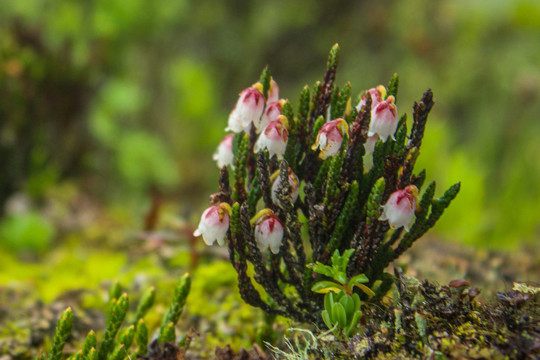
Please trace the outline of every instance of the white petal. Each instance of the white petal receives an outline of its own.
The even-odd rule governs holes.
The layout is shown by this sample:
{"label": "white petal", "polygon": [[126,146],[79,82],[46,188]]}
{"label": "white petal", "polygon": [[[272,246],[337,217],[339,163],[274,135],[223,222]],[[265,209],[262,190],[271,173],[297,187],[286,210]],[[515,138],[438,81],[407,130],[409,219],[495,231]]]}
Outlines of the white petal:
{"label": "white petal", "polygon": [[205,245],[212,246],[214,244],[215,240],[215,238],[211,238],[209,234],[207,234],[203,233],[203,241],[207,244]]}
{"label": "white petal", "polygon": [[318,142],[319,149],[323,150],[327,145],[327,137],[325,133],[322,133],[319,135]]}
{"label": "white petal", "polygon": [[225,241],[226,237],[224,233],[224,236],[217,239],[218,244],[219,246],[223,246],[225,243]]}
{"label": "white petal", "polygon": [[232,150],[223,145],[219,145],[217,152],[213,154],[213,158],[217,163],[218,167],[221,168],[224,166],[232,165],[234,154],[233,156]]}
{"label": "white petal", "polygon": [[341,142],[329,141],[326,146],[327,147],[322,148],[322,150],[319,156],[323,160],[327,158],[335,155],[338,153],[341,146]]}
{"label": "white petal", "polygon": [[261,232],[256,230],[255,233],[255,237],[256,243],[258,247],[261,252],[265,251],[268,247],[267,236],[263,235]]}
{"label": "white petal", "polygon": [[228,120],[228,127],[224,130],[228,131],[232,131],[236,133],[243,131],[242,123],[241,122],[237,112],[236,107],[231,113]]}
{"label": "white petal", "polygon": [[268,241],[269,247],[272,253],[277,254],[279,253],[280,248],[283,237],[283,230],[279,231],[275,231],[268,237]]}
{"label": "white petal", "polygon": [[285,152],[286,148],[286,142],[280,141],[274,141],[266,148],[268,148],[270,155],[271,156],[275,154],[279,160],[283,159],[283,156]]}
{"label": "white petal", "polygon": [[257,153],[264,149],[265,146],[263,144],[264,140],[262,139],[263,135],[261,134],[258,139],[254,145],[254,152]]}
{"label": "white petal", "polygon": [[366,101],[363,99],[361,99],[361,100],[356,107],[357,112],[360,112],[362,107],[365,105]]}

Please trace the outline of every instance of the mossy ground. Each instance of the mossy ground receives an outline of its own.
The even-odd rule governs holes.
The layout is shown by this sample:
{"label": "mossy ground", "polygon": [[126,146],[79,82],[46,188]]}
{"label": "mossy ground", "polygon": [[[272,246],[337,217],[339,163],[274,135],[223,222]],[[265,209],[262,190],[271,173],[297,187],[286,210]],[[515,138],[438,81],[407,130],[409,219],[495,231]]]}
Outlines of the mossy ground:
{"label": "mossy ground", "polygon": [[[173,288],[179,276],[189,270],[194,281],[186,308],[177,327],[179,338],[192,329],[194,336],[187,358],[253,359],[270,358],[275,355],[262,341],[267,341],[280,348],[291,357],[298,347],[287,348],[285,340],[306,335],[286,329],[304,327],[319,336],[320,332],[304,324],[296,324],[279,317],[270,328],[261,311],[244,304],[238,295],[235,271],[227,261],[226,250],[191,242],[189,234],[194,230],[185,222],[161,221],[158,232],[140,232],[128,231],[133,225],[125,214],[117,209],[97,212],[92,221],[78,221],[79,225],[65,229],[60,239],[47,254],[23,261],[12,254],[3,252],[0,282],[0,360],[33,358],[41,349],[48,349],[58,317],[65,308],[72,307],[75,317],[72,334],[64,350],[67,355],[73,352],[91,329],[99,331],[104,328],[108,286],[116,279],[122,282],[134,305],[148,286],[156,286],[156,303],[145,318],[149,329],[156,329],[169,303]],[[532,359],[540,357],[540,296],[512,291],[514,281],[537,285],[540,268],[540,255],[535,248],[525,248],[512,253],[478,250],[432,238],[426,238],[419,241],[398,263],[398,280],[391,293],[381,303],[364,305],[364,334],[355,336],[348,342],[321,336],[304,352],[307,357],[378,358],[514,358]],[[460,288],[447,286],[454,279],[465,279],[469,284]],[[171,215],[164,209],[163,219]]]}
{"label": "mossy ground", "polygon": [[[486,298],[480,297],[478,288],[470,286],[460,286],[460,282],[454,281],[449,285],[439,286],[427,281],[420,282],[416,278],[408,277],[398,271],[396,285],[392,292],[393,298],[386,304],[369,307],[366,313],[364,333],[340,344],[341,350],[334,352],[334,357],[352,358],[401,359],[415,358],[438,359],[517,359],[536,358],[540,353],[540,330],[538,324],[540,313],[540,294],[533,294],[514,290],[504,293],[499,293],[496,298]],[[329,348],[339,348],[334,344],[328,343]]]}
{"label": "mossy ground", "polygon": [[[457,358],[479,359],[486,358],[534,359],[540,356],[540,296],[512,290],[511,280],[528,280],[540,271],[540,262],[529,252],[506,254],[493,252],[485,256],[483,251],[477,251],[426,239],[410,255],[407,273],[422,277],[428,273],[443,286],[427,280],[423,281],[398,271],[396,284],[391,295],[376,305],[367,304],[364,310],[364,335],[358,335],[347,341],[340,341],[328,336],[319,338],[318,343],[307,351],[312,358],[336,357],[349,358],[430,358],[434,359]],[[265,356],[259,348],[253,348],[258,330],[262,325],[262,313],[237,302],[234,276],[228,276],[227,264],[216,260],[214,264],[202,265],[194,272],[200,276],[195,279],[192,297],[178,328],[182,333],[193,327],[198,333],[192,343],[194,347],[186,354],[190,358],[209,357],[230,358],[261,358]],[[100,289],[79,288],[62,292],[52,302],[42,303],[22,288],[7,286],[0,287],[0,346],[4,359],[30,359],[40,349],[47,348],[59,315],[68,305],[74,308],[76,319],[71,338],[65,350],[68,354],[86,335],[89,330],[104,328],[105,316],[90,299],[103,295],[107,288],[105,283]],[[165,306],[167,294],[162,294],[156,312],[162,312]],[[446,279],[467,279],[469,284],[454,283],[449,287]],[[149,314],[148,322],[158,324],[159,316]],[[274,327],[283,330],[294,324],[288,323]],[[131,287],[135,297],[139,291],[136,284]],[[215,277],[218,273],[224,275],[210,282],[207,277]],[[241,347],[252,348],[249,352],[239,352]],[[299,336],[294,331],[286,336],[292,337]],[[231,343],[234,350],[226,348]],[[223,348],[215,353],[215,347]]]}

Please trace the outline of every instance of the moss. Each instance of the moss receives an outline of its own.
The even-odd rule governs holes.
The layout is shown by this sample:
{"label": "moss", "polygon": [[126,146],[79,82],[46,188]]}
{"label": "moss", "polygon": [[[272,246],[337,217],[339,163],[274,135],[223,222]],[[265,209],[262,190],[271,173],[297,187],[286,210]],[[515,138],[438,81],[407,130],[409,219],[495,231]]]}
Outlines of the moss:
{"label": "moss", "polygon": [[[364,334],[359,334],[348,340],[321,335],[317,339],[317,359],[337,358],[388,359],[408,359],[412,358],[441,359],[465,358],[470,359],[522,359],[540,355],[540,331],[536,323],[540,313],[540,294],[521,283],[513,287],[522,291],[513,290],[506,293],[499,293],[496,297],[482,298],[478,297],[478,290],[470,286],[453,287],[449,285],[439,286],[427,281],[421,282],[414,278],[405,276],[398,270],[396,282],[388,296],[394,299],[383,304],[368,304],[363,313]],[[289,352],[294,354],[298,349]]]}
{"label": "moss", "polygon": [[257,340],[258,331],[263,327],[264,320],[262,312],[254,309],[242,301],[237,289],[237,274],[227,261],[215,261],[211,263],[200,266],[192,273],[194,280],[187,303],[187,307],[189,314],[197,319],[197,329],[201,334],[201,338],[193,346],[200,351],[206,351],[229,344],[233,350],[238,351],[243,347],[250,348]]}

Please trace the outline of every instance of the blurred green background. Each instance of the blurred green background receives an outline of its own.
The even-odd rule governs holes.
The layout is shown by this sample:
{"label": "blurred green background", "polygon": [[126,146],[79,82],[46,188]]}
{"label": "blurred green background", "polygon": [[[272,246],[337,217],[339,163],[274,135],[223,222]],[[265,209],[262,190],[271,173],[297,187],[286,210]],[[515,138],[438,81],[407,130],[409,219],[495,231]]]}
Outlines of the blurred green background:
{"label": "blurred green background", "polygon": [[224,134],[227,119],[240,91],[257,80],[261,70],[268,63],[284,97],[296,105],[301,87],[322,77],[329,48],[338,41],[342,51],[337,83],[351,81],[354,94],[388,81],[394,71],[400,74],[399,112],[411,114],[412,105],[428,87],[433,89],[437,102],[430,119],[418,166],[427,168],[428,179],[437,180],[440,190],[461,179],[463,191],[434,230],[439,238],[491,248],[509,248],[538,240],[540,205],[540,31],[540,3],[536,0],[506,0],[308,1],[292,1],[85,0],[3,0],[0,7],[0,246],[15,251],[25,248],[43,254],[62,233],[66,221],[87,209],[106,208],[105,217],[120,219],[136,230],[142,228],[142,219],[156,195],[174,206],[172,212],[195,224],[210,195],[216,188],[218,169],[210,157]]}

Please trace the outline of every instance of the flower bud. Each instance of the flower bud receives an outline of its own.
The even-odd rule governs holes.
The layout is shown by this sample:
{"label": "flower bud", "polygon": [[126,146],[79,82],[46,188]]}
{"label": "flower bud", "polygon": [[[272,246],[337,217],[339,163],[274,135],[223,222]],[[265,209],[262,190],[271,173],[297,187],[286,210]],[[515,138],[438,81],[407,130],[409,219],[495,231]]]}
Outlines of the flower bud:
{"label": "flower bud", "polygon": [[259,123],[262,114],[264,109],[265,100],[261,90],[261,84],[259,83],[242,91],[238,100],[234,108],[229,117],[227,131],[239,132],[244,131],[248,133],[252,123]]}
{"label": "flower bud", "polygon": [[333,120],[326,123],[322,126],[317,136],[316,143],[312,146],[312,150],[316,150],[318,147],[321,151],[319,157],[323,160],[327,158],[335,155],[338,153],[345,135],[348,131],[348,126],[347,122],[343,119],[339,118],[340,119]]}
{"label": "flower bud", "polygon": [[389,96],[386,100],[381,101],[371,112],[371,119],[368,136],[372,136],[376,134],[386,143],[388,136],[391,136],[394,141],[395,139],[394,134],[398,124],[397,107],[394,103],[395,100],[393,96]]}
{"label": "flower bud", "polygon": [[287,121],[286,116],[280,115],[276,121],[272,121],[266,126],[255,144],[254,149],[256,153],[265,149],[268,149],[270,156],[276,155],[278,159],[282,159],[286,149],[288,138],[288,132],[286,127]]}
{"label": "flower bud", "polygon": [[211,247],[217,239],[218,245],[224,245],[226,234],[229,227],[231,210],[230,204],[224,203],[220,203],[220,205],[212,206],[206,209],[202,215],[198,228],[194,231],[193,236],[197,237],[202,235],[204,242]]}
{"label": "flower bud", "polygon": [[264,209],[255,216],[256,221],[255,232],[255,238],[257,245],[261,252],[269,248],[273,254],[278,254],[283,239],[284,231],[283,224],[271,209]]}
{"label": "flower bud", "polygon": [[406,231],[409,231],[409,226],[413,219],[417,207],[418,193],[417,187],[413,185],[409,185],[405,189],[396,191],[391,194],[386,204],[382,206],[383,211],[379,219],[380,220],[388,220],[390,226],[394,229],[403,226],[405,227]]}
{"label": "flower bud", "polygon": [[[288,170],[288,181],[291,188],[290,201],[293,205],[295,203],[298,197],[299,193],[299,180],[296,174],[295,174],[290,167]],[[279,171],[275,171],[277,172],[272,175],[272,178],[275,178],[272,185],[272,200],[274,204],[279,205],[278,195],[278,191],[280,180]]]}
{"label": "flower bud", "polygon": [[233,161],[233,154],[232,150],[233,142],[233,138],[234,134],[228,134],[220,143],[216,151],[213,156],[213,160],[217,162],[218,167],[221,168],[224,166],[232,165]]}

